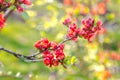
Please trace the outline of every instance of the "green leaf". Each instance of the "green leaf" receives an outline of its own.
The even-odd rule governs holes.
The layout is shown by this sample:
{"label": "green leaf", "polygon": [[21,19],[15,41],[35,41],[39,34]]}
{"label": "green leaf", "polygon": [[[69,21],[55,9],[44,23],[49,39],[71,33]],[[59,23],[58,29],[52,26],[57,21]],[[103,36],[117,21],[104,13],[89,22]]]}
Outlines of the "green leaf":
{"label": "green leaf", "polygon": [[26,20],[30,19],[29,18],[29,14],[28,16],[27,12],[22,12],[22,17]]}
{"label": "green leaf", "polygon": [[[10,2],[10,3],[14,3],[16,1],[14,0],[10,0]],[[9,0],[8,0],[8,1],[9,1]]]}
{"label": "green leaf", "polygon": [[77,60],[78,59],[74,56],[72,56],[71,60],[71,64],[74,64]]}
{"label": "green leaf", "polygon": [[10,6],[9,9],[12,9],[10,10],[15,9],[15,6],[14,5]]}

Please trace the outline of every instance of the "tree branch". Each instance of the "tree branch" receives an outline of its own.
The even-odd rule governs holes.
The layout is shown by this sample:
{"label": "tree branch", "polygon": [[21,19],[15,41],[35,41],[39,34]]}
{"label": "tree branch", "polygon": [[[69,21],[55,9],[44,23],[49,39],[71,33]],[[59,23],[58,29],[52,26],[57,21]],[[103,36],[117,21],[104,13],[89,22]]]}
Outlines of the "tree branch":
{"label": "tree branch", "polygon": [[[38,62],[43,60],[35,57],[46,50],[39,52],[35,53],[29,56],[26,56],[22,54],[17,53],[2,47],[0,47],[0,51],[4,51],[13,55],[17,58],[26,62]],[[59,44],[57,48],[56,49],[59,47],[60,47],[60,45],[70,40],[75,37],[76,37],[75,35],[74,37],[68,38],[67,38],[61,42]],[[40,58],[42,58],[41,56]]]}
{"label": "tree branch", "polygon": [[14,10],[14,9],[9,10],[9,9],[5,12],[4,17],[6,19],[11,15]]}
{"label": "tree branch", "polygon": [[4,51],[13,55],[19,59],[24,61],[27,62],[37,62],[42,60],[40,59],[28,56],[23,55],[12,51],[2,47],[0,47],[0,50],[3,51]]}
{"label": "tree branch", "polygon": [[11,9],[7,9],[10,7],[16,4],[18,0],[15,0],[13,4],[11,5],[5,6],[7,7],[0,8],[0,12],[4,11],[4,18],[6,19],[10,16],[8,15],[12,15],[11,14],[14,10],[16,8]]}

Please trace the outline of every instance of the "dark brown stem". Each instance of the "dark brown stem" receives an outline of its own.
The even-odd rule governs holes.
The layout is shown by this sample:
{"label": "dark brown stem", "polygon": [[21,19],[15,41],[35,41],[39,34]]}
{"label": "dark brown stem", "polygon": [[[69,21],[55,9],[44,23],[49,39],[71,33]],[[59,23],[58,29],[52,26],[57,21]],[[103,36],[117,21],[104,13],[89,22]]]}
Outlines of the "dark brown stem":
{"label": "dark brown stem", "polygon": [[0,12],[8,10],[6,9],[9,8],[9,7],[16,4],[18,0],[15,0],[13,4],[11,5],[9,5],[0,9]]}
{"label": "dark brown stem", "polygon": [[[13,55],[19,59],[27,62],[35,62],[42,61],[42,59],[38,59],[38,57],[36,60],[36,56],[45,51],[46,50],[39,52],[35,53],[30,56],[26,56],[12,51],[2,47],[0,47],[0,51],[4,51]],[[58,47],[56,48],[60,47],[60,45],[70,40],[76,36],[69,38],[68,38],[59,43]]]}
{"label": "dark brown stem", "polygon": [[9,10],[9,9],[5,12],[4,17],[6,19],[11,15],[14,10],[14,9]]}
{"label": "dark brown stem", "polygon": [[8,6],[5,7],[0,9],[0,12],[4,11],[8,8],[10,7]]}
{"label": "dark brown stem", "polygon": [[7,9],[11,6],[16,5],[16,4],[18,1],[19,0],[15,0],[13,4],[9,6],[9,5],[5,7],[0,9],[0,12],[4,11],[4,18],[7,19],[11,14],[14,10],[14,8],[12,9]]}
{"label": "dark brown stem", "polygon": [[12,51],[2,47],[0,47],[0,50],[3,51],[4,51],[13,55],[19,59],[27,62],[37,62],[42,60],[38,59],[28,56],[23,55]]}

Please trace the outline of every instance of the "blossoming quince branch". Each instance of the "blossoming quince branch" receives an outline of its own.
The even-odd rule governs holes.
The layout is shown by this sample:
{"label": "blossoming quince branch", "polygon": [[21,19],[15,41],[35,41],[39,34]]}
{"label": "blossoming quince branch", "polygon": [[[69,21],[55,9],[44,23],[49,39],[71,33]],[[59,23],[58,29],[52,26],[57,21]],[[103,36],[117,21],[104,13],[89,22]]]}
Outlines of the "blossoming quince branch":
{"label": "blossoming quince branch", "polygon": [[[1,50],[9,53],[13,55],[19,59],[26,61],[33,62],[43,61],[44,64],[49,67],[56,66],[58,66],[60,63],[65,69],[66,67],[64,62],[66,55],[65,57],[64,48],[64,43],[71,40],[76,41],[78,40],[78,37],[83,38],[88,40],[88,42],[92,42],[95,37],[95,36],[99,34],[99,31],[103,30],[102,29],[102,22],[100,21],[95,22],[95,20],[91,18],[85,19],[87,20],[82,20],[83,27],[79,28],[78,28],[76,24],[72,22],[73,21],[69,18],[68,18],[64,20],[63,24],[67,27],[68,27],[67,35],[66,35],[65,39],[61,42],[59,43],[54,41],[50,41],[46,38],[38,40],[35,44],[34,46],[37,50],[38,48],[38,53],[33,54],[29,56],[27,56],[14,52],[13,52],[2,47],[0,49]],[[41,55],[41,57],[36,57],[39,55]]]}

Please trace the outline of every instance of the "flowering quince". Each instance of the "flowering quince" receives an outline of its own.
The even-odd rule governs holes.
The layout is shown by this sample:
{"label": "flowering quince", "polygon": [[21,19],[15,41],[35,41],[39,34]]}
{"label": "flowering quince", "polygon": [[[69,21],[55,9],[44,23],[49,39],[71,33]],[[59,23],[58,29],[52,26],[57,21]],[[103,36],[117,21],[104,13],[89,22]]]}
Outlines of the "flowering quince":
{"label": "flowering quince", "polygon": [[[40,39],[40,40],[36,42],[34,46],[41,52],[42,52],[43,63],[47,66],[51,67],[54,66],[58,66],[59,64],[60,62],[62,66],[63,65],[64,69],[65,68],[67,67],[64,65],[65,54],[64,53],[64,44],[60,43],[59,45],[57,42],[50,41],[46,38],[43,39]],[[64,20],[63,24],[68,27],[68,29],[66,37],[67,40],[72,40],[77,41],[78,37],[78,36],[82,37],[86,39],[90,42],[91,42],[102,28],[101,25],[102,27],[102,22],[100,21],[98,21],[95,23],[94,19],[90,18],[87,19],[82,21],[83,27],[84,28],[77,28],[77,25],[74,23],[72,23],[71,19],[67,18],[69,19]]]}
{"label": "flowering quince", "polygon": [[3,14],[0,13],[0,30],[4,27],[5,23],[5,17],[4,19]]}
{"label": "flowering quince", "polygon": [[44,64],[47,66],[51,64],[51,62],[49,58],[47,57],[43,59]]}
{"label": "flowering quince", "polygon": [[46,39],[42,39],[36,42],[35,45],[36,48],[42,50],[44,50],[50,47],[50,41],[49,43],[48,39],[44,38]]}
{"label": "flowering quince", "polygon": [[51,49],[53,49],[53,50],[57,48],[58,43],[56,42],[50,42]]}
{"label": "flowering quince", "polygon": [[69,18],[68,18],[64,20],[63,24],[67,26],[73,21]]}
{"label": "flowering quince", "polygon": [[4,1],[5,0],[0,0],[0,3],[3,3]]}
{"label": "flowering quince", "polygon": [[20,13],[24,11],[24,9],[19,5],[15,7],[17,8],[17,9]]}
{"label": "flowering quince", "polygon": [[111,58],[111,59],[115,60],[120,61],[120,55],[118,53],[114,52],[112,52],[110,56]]}
{"label": "flowering quince", "polygon": [[[41,51],[42,51],[43,63],[47,66],[51,67],[54,66],[58,66],[60,62],[61,63],[62,61],[62,65],[64,65],[63,61],[65,57],[65,55],[63,51],[64,49],[64,45],[63,44],[59,44],[56,42],[51,41],[53,42],[47,41],[49,40],[45,38],[43,38],[45,39],[41,39],[35,43],[34,47],[35,45],[35,49],[36,48]],[[50,51],[51,50],[53,51]]]}
{"label": "flowering quince", "polygon": [[83,28],[80,29],[79,27],[78,29],[75,23],[72,23],[72,20],[71,22],[69,18],[67,19],[65,19],[63,23],[63,24],[69,28],[67,34],[67,38],[72,38],[75,42],[76,40],[77,42],[78,36],[82,37],[86,39],[90,42],[92,42],[95,37],[99,32],[100,34],[101,29],[102,30],[104,29],[100,26],[102,26],[102,22],[101,21],[97,21],[96,24],[94,20],[95,19],[89,18],[85,20],[82,20],[82,22]]}
{"label": "flowering quince", "polygon": [[[74,40],[75,37],[76,39],[79,31],[79,28],[76,28],[76,24],[71,24],[69,27],[68,31],[67,38],[71,38]],[[72,38],[72,37],[73,37],[74,38]]]}
{"label": "flowering quince", "polygon": [[18,1],[22,4],[31,5],[32,4],[30,0],[20,0]]}
{"label": "flowering quince", "polygon": [[11,2],[9,1],[4,0],[0,0],[0,5],[1,9],[6,7],[10,7],[11,6]]}
{"label": "flowering quince", "polygon": [[70,38],[72,38],[72,40],[77,41],[78,37],[79,36],[77,36],[80,30],[80,29],[76,27],[78,26],[74,23],[72,23],[71,19],[68,18],[64,20],[63,24],[69,28],[67,32],[67,36],[65,37]]}
{"label": "flowering quince", "polygon": [[59,64],[59,60],[57,59],[53,59],[52,62],[53,67],[54,66],[58,66]]}
{"label": "flowering quince", "polygon": [[101,29],[102,31],[102,22],[101,21],[97,21],[95,26],[95,22],[94,19],[90,18],[89,18],[85,20],[82,20],[83,27],[80,32],[79,35],[86,39],[90,42],[92,42],[95,37],[99,32]]}
{"label": "flowering quince", "polygon": [[20,13],[24,11],[23,6],[22,8],[21,4],[30,5],[32,4],[30,0],[18,0],[18,3],[15,5],[17,9]]}
{"label": "flowering quince", "polygon": [[31,5],[32,4],[30,0],[23,0],[23,3],[27,5]]}

